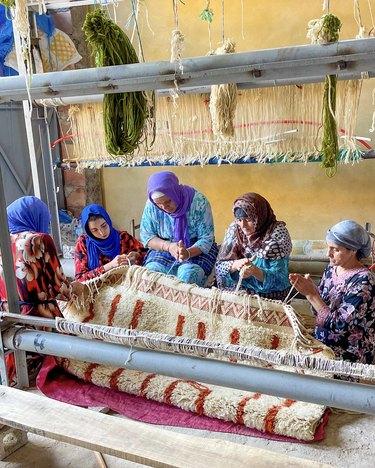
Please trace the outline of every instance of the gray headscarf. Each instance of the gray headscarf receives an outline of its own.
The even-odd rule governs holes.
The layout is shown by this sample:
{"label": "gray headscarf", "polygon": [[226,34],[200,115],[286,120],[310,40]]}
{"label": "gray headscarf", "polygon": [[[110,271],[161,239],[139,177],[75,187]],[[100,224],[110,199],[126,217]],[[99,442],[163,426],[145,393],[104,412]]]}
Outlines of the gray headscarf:
{"label": "gray headscarf", "polygon": [[351,250],[357,251],[358,258],[367,258],[371,252],[371,238],[367,231],[360,225],[354,221],[350,220],[344,220],[328,230],[326,238],[327,241],[347,248]]}

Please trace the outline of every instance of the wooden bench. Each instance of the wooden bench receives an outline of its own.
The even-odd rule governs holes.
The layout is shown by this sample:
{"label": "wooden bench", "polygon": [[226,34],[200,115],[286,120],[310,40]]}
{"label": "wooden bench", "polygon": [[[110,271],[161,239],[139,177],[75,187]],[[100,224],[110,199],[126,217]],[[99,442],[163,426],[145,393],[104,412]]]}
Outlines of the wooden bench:
{"label": "wooden bench", "polygon": [[145,465],[157,467],[215,467],[236,468],[253,466],[298,467],[317,467],[328,466],[319,463],[271,452],[257,448],[253,448],[222,440],[206,439],[177,433],[134,421],[115,417],[59,402],[29,392],[7,387],[0,387],[0,422],[9,426],[60,441],[68,443]]}

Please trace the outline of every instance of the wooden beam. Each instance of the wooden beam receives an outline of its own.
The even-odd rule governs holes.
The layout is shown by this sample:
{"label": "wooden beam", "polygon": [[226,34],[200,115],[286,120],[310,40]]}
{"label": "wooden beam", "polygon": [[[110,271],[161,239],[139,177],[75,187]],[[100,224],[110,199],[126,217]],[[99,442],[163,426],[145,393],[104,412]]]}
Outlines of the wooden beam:
{"label": "wooden beam", "polygon": [[221,440],[207,439],[172,432],[138,422],[106,415],[52,400],[38,395],[8,387],[0,387],[0,422],[16,428],[35,433],[39,435],[122,458],[131,461],[154,467],[197,467],[201,468],[214,467],[237,468],[253,466],[304,467],[322,467],[326,465],[242,445]]}

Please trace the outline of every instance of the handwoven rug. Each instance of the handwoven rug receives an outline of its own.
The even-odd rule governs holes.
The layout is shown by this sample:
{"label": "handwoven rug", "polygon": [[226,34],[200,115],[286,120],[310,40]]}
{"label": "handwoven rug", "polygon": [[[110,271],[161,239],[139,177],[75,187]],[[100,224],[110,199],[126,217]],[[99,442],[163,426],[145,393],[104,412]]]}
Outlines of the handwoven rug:
{"label": "handwoven rug", "polygon": [[44,395],[53,399],[78,406],[87,407],[107,407],[114,411],[134,420],[157,425],[181,427],[217,432],[222,432],[261,438],[290,443],[311,443],[323,440],[325,435],[324,431],[329,417],[329,409],[326,410],[316,430],[313,441],[303,441],[273,433],[269,433],[250,428],[243,425],[203,416],[171,406],[165,403],[161,403],[108,388],[98,386],[75,377],[65,372],[53,357],[47,355],[37,379],[37,385]]}
{"label": "handwoven rug", "polygon": [[[133,266],[112,270],[101,277],[87,283],[94,294],[93,299],[83,310],[71,301],[62,312],[67,319],[88,323],[126,328],[144,332],[161,333],[181,337],[248,346],[256,346],[263,349],[311,355],[332,358],[334,353],[319,342],[306,335],[292,308],[278,301],[261,299],[255,296],[225,292],[214,289],[206,289],[180,282],[177,278],[151,272],[141,267]],[[231,389],[149,373],[88,363],[67,359],[58,359],[59,362],[66,371],[88,382],[159,402],[163,402],[197,414],[217,418],[268,433],[297,438],[301,440],[312,440],[325,411],[324,406],[262,394]],[[293,367],[278,366],[263,362],[263,366],[296,372]],[[247,360],[249,364],[260,365],[259,361]]]}

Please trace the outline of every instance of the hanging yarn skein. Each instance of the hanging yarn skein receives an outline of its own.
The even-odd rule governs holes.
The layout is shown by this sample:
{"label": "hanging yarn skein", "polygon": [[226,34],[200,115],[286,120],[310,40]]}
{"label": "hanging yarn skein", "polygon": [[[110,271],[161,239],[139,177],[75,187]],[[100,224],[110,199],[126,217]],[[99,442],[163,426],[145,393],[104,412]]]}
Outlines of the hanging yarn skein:
{"label": "hanging yarn skein", "polygon": [[181,58],[184,47],[184,36],[179,28],[178,13],[178,8],[177,4],[178,0],[173,0],[174,15],[175,21],[175,28],[172,32],[171,41],[171,53],[170,62],[173,63],[178,64],[182,72]]}
{"label": "hanging yarn skein", "polygon": [[[331,177],[335,175],[337,168],[337,160],[339,153],[339,148],[337,127],[336,118],[336,95],[337,75],[326,75],[324,83],[323,108],[323,119],[322,156],[321,167],[325,168],[327,176]],[[325,44],[332,42],[336,42],[339,38],[339,34],[342,24],[338,17],[331,14],[327,14],[316,20],[311,20],[308,24],[309,28],[306,36],[311,38],[312,43]]]}
{"label": "hanging yarn skein", "polygon": [[[105,131],[105,138],[106,150],[113,155],[131,155],[139,146],[143,133],[147,111],[146,100],[142,92],[126,92],[128,93],[105,94],[103,100],[103,119]],[[105,12],[98,8],[87,14],[83,27],[87,41],[96,57],[96,64],[100,67],[135,63],[139,62],[137,55],[127,35],[109,18]]]}
{"label": "hanging yarn skein", "polygon": [[[237,104],[237,85],[233,83],[215,85],[211,86],[210,102],[209,105],[211,118],[212,130],[215,136],[221,139],[228,139],[234,137],[234,121]],[[235,43],[228,39],[226,39],[222,47],[218,48],[214,53],[217,55],[235,52]]]}

